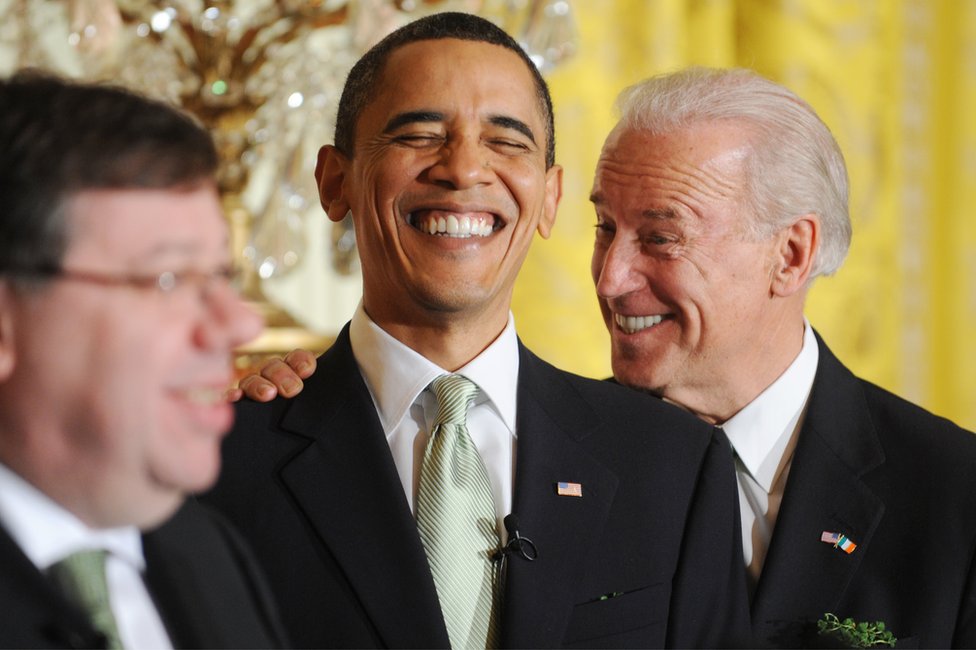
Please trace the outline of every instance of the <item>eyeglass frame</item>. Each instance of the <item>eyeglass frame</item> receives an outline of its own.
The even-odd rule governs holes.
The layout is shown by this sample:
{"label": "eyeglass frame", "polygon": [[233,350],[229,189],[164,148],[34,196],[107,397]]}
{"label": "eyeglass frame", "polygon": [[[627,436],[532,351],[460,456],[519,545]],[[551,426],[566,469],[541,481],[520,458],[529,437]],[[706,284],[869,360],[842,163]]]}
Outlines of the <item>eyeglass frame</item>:
{"label": "eyeglass frame", "polygon": [[182,286],[195,286],[201,290],[207,289],[216,281],[222,281],[228,285],[232,285],[240,278],[240,271],[229,265],[207,272],[191,270],[179,271],[168,270],[157,273],[138,274],[134,273],[118,273],[71,269],[60,267],[41,267],[20,270],[0,269],[0,279],[5,275],[70,280],[107,287],[129,287],[142,290],[155,290],[163,294],[171,294]]}

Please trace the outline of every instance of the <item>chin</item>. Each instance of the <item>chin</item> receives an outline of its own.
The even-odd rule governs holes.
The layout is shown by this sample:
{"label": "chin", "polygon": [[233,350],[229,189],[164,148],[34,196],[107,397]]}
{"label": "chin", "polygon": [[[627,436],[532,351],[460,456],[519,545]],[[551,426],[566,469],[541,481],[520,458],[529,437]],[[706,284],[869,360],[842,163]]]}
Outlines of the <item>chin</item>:
{"label": "chin", "polygon": [[646,374],[646,368],[636,367],[625,367],[623,368],[613,367],[614,379],[619,383],[632,389],[658,397],[664,397],[667,385]]}
{"label": "chin", "polygon": [[160,489],[176,491],[185,494],[197,493],[211,488],[218,478],[221,467],[221,450],[219,440],[220,436],[203,436],[184,446],[175,453],[159,458],[151,472],[151,477]]}
{"label": "chin", "polygon": [[173,481],[171,484],[172,489],[176,490],[185,495],[196,494],[210,489],[216,482],[219,475],[220,465],[219,457],[209,467],[199,468],[191,474],[181,476],[178,481]]}
{"label": "chin", "polygon": [[623,385],[635,390],[662,398],[664,388],[656,387],[648,381],[639,379],[635,380],[629,380],[625,378],[617,378],[617,381]]}
{"label": "chin", "polygon": [[144,504],[139,513],[139,520],[134,523],[143,532],[155,529],[170,519],[182,505],[186,498],[186,494],[181,492],[169,492],[159,495],[150,503]]}
{"label": "chin", "polygon": [[653,385],[650,381],[650,378],[646,376],[646,368],[642,367],[642,364],[632,361],[617,362],[616,359],[611,365],[614,378],[618,383],[642,391],[649,391]]}

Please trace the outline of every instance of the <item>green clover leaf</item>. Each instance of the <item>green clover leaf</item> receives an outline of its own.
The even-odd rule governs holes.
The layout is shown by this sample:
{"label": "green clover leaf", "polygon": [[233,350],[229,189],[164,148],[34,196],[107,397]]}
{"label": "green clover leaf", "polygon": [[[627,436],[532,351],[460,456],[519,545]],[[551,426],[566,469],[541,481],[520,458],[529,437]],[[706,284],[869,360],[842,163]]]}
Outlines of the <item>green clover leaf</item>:
{"label": "green clover leaf", "polygon": [[846,618],[842,621],[835,614],[827,612],[817,623],[818,634],[828,636],[850,648],[865,648],[894,647],[897,640],[882,621],[857,623],[851,618]]}

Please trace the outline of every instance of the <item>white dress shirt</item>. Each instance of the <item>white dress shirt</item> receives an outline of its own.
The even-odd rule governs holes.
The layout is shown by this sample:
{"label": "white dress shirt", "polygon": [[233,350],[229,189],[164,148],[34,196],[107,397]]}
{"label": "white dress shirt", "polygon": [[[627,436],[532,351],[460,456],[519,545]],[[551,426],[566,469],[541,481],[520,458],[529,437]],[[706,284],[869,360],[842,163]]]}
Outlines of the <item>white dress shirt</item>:
{"label": "white dress shirt", "polygon": [[[373,322],[360,304],[350,323],[350,340],[353,353],[370,393],[392,453],[410,509],[415,513],[415,500],[425,449],[436,412],[436,398],[431,390],[425,390],[434,379],[448,372],[394,338]],[[488,472],[498,523],[511,512],[516,432],[516,402],[519,356],[513,317],[510,313],[507,326],[495,340],[473,360],[455,372],[474,382],[480,390],[467,415],[467,428]],[[505,529],[500,524],[498,528],[504,544]]]}
{"label": "white dress shirt", "polygon": [[0,522],[29,559],[43,572],[72,553],[84,550],[103,549],[107,551],[106,572],[111,606],[122,643],[127,648],[148,648],[171,649],[172,644],[142,578],[145,567],[141,535],[136,527],[92,529],[4,465],[0,463]]}
{"label": "white dress shirt", "polygon": [[784,373],[749,404],[722,425],[734,449],[742,528],[744,559],[750,578],[750,586],[754,589],[763,566],[791,465],[797,436],[800,429],[818,364],[819,352],[816,340],[809,323],[805,321],[803,343],[800,353]]}

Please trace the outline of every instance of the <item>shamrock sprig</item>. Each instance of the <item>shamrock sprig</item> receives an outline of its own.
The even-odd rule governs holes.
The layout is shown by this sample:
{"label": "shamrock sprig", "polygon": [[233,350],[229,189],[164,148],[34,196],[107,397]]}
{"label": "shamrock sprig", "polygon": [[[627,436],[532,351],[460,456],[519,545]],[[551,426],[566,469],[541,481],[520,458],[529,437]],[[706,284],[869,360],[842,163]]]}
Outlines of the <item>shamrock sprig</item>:
{"label": "shamrock sprig", "polygon": [[863,648],[894,647],[897,640],[891,632],[887,630],[884,622],[878,621],[873,623],[865,622],[856,623],[852,618],[839,619],[834,613],[825,613],[822,619],[817,622],[818,634],[831,636],[846,647],[853,648]]}

